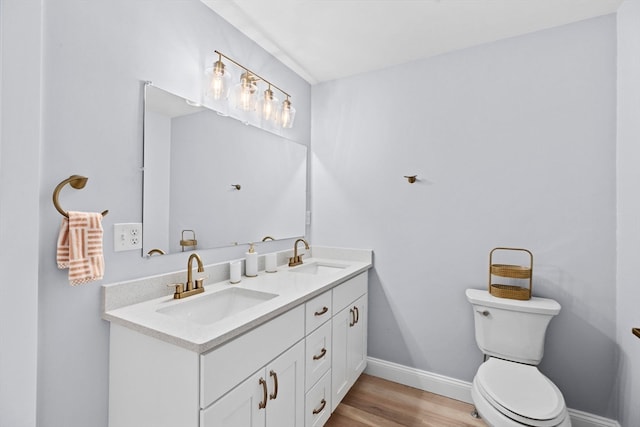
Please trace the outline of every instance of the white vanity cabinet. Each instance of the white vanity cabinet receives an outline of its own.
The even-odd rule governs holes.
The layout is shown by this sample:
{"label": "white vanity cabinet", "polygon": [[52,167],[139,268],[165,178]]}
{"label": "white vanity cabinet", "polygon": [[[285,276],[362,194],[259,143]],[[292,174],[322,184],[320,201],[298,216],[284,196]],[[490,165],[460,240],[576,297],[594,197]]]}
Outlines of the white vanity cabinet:
{"label": "white vanity cabinet", "polygon": [[360,275],[333,289],[333,300],[334,308],[337,312],[332,319],[332,335],[333,351],[331,373],[332,371],[332,396],[331,407],[332,413],[366,367],[367,339],[367,273]]}
{"label": "white vanity cabinet", "polygon": [[363,271],[340,284],[296,305],[272,319],[248,328],[250,321],[245,324],[245,333],[235,332],[234,337],[202,354],[179,342],[156,338],[152,331],[123,325],[112,321],[110,332],[109,427],[321,427],[364,369],[366,362],[367,338],[367,272]]}

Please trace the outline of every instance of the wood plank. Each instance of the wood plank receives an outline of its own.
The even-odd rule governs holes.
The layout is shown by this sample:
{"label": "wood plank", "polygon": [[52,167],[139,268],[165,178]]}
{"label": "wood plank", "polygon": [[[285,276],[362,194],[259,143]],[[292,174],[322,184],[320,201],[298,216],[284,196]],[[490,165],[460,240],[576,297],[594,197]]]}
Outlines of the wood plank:
{"label": "wood plank", "polygon": [[473,409],[473,405],[368,375],[363,374],[348,393],[327,422],[326,427],[460,427],[486,427],[485,423],[479,419],[473,418],[470,414]]}

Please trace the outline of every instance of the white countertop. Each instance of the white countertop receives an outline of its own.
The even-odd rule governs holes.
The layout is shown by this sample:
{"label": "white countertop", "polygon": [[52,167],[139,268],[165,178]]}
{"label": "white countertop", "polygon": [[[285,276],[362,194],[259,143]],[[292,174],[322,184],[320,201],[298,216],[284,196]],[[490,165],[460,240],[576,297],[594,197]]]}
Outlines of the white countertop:
{"label": "white countertop", "polygon": [[[230,284],[228,280],[209,284],[205,283],[205,292],[200,294],[177,300],[171,295],[161,297],[105,311],[102,315],[104,319],[148,335],[199,353],[208,351],[258,326],[300,304],[371,268],[373,262],[360,260],[347,260],[332,258],[305,258],[303,265],[313,263],[340,264],[346,267],[318,275],[292,272],[289,266],[280,266],[275,274],[260,271],[257,277],[242,277],[240,284]],[[203,325],[158,312],[156,310],[186,301],[191,301],[231,287],[247,289],[276,294],[276,297],[208,325]]]}

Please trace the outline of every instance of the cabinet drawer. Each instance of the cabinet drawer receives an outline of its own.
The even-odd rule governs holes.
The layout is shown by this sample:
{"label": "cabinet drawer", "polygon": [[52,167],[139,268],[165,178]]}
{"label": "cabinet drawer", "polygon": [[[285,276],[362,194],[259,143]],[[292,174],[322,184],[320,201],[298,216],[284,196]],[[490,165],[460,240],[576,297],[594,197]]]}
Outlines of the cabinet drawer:
{"label": "cabinet drawer", "polygon": [[305,305],[306,327],[306,334],[310,333],[332,317],[332,294],[330,290],[308,301]]}
{"label": "cabinet drawer", "polygon": [[331,326],[331,322],[328,322],[306,337],[306,369],[306,390],[310,388],[328,371],[331,366],[332,351]]}
{"label": "cabinet drawer", "polygon": [[200,405],[203,409],[248,377],[251,373],[255,372],[304,337],[304,306],[301,305],[287,312],[215,349],[208,353],[201,355]]}
{"label": "cabinet drawer", "polygon": [[322,427],[327,421],[331,414],[331,371],[329,370],[318,382],[318,383],[307,392],[305,400],[305,427]]}
{"label": "cabinet drawer", "polygon": [[367,271],[357,276],[338,286],[333,289],[333,312],[337,313],[361,296],[367,292],[368,284],[368,280]]}

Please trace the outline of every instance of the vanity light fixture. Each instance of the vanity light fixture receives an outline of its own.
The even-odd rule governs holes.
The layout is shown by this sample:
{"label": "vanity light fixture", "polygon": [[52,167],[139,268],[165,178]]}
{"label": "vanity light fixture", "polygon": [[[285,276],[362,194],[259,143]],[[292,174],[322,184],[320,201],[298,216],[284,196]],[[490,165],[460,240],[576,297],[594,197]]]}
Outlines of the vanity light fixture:
{"label": "vanity light fixture", "polygon": [[[296,111],[291,102],[291,95],[244,66],[215,49],[218,59],[207,72],[210,76],[209,86],[206,93],[208,97],[216,100],[227,99],[237,108],[245,112],[257,111],[263,121],[271,126],[286,128],[292,128]],[[241,74],[239,83],[235,85],[230,94],[229,86],[230,76],[222,60],[223,57],[243,70]],[[275,97],[272,88],[278,89],[286,98],[278,108],[279,100]],[[258,82],[264,82],[268,87],[258,101]]]}

